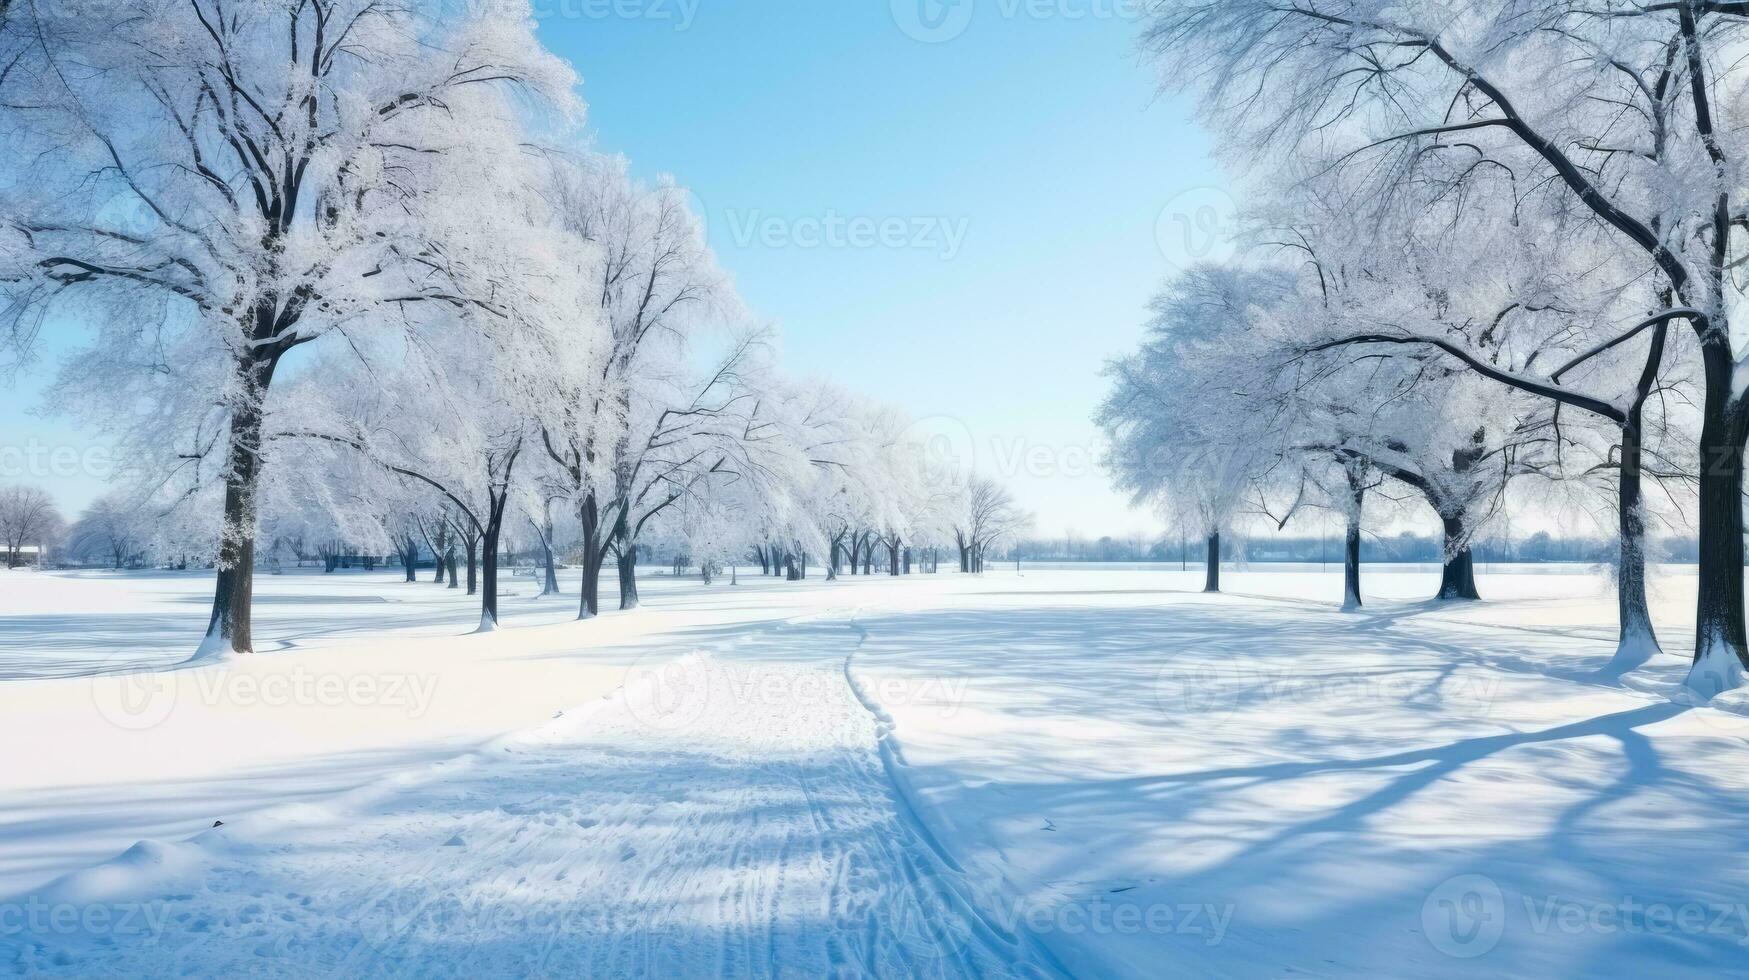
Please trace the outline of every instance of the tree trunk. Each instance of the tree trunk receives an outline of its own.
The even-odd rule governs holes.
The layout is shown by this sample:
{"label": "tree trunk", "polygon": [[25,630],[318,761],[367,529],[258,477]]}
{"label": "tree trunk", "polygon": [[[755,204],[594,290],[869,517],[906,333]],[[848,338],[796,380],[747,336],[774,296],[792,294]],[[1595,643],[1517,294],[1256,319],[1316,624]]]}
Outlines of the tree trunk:
{"label": "tree trunk", "polygon": [[1363,606],[1361,587],[1361,520],[1357,513],[1348,518],[1346,533],[1344,568],[1344,600],[1342,608],[1346,611],[1357,610]]}
{"label": "tree trunk", "polygon": [[630,539],[630,529],[623,509],[616,522],[614,535],[618,548],[618,574],[620,594],[620,610],[634,610],[640,605],[636,577],[636,543]]}
{"label": "tree trunk", "polygon": [[1208,535],[1204,593],[1220,593],[1221,534],[1217,531]]}
{"label": "tree trunk", "polygon": [[[212,610],[202,652],[206,654],[252,653],[252,601],[258,490],[262,444],[263,402],[277,364],[277,355],[262,356],[250,353],[238,361],[237,370],[241,391],[231,417],[229,440],[229,469],[225,481],[224,516]],[[255,319],[274,316],[272,303],[256,310]]]}
{"label": "tree trunk", "polygon": [[1699,551],[1697,618],[1695,660],[1686,684],[1697,696],[1710,697],[1740,684],[1743,669],[1749,665],[1749,645],[1745,636],[1743,516],[1742,511],[1744,432],[1733,416],[1736,406],[1732,394],[1734,371],[1729,345],[1714,340],[1703,345],[1706,385],[1701,442],[1698,525]]}
{"label": "tree trunk", "polygon": [[504,486],[500,489],[489,492],[489,508],[482,544],[482,612],[480,628],[482,632],[496,629],[498,624],[498,589],[499,545],[505,512],[510,494],[509,485],[510,471],[507,467],[504,477]]}
{"label": "tree trunk", "polygon": [[605,543],[602,538],[598,500],[592,491],[584,497],[579,514],[582,531],[583,559],[582,584],[578,619],[583,620],[590,619],[600,614],[599,588],[601,568],[605,557]]}
{"label": "tree trunk", "polygon": [[470,538],[465,542],[467,546],[467,595],[477,595],[478,587],[478,562],[479,538]]}
{"label": "tree trunk", "polygon": [[1365,473],[1359,470],[1355,464],[1347,464],[1345,469],[1350,497],[1345,539],[1343,611],[1359,610],[1363,605],[1361,586],[1361,532],[1366,490]]}
{"label": "tree trunk", "polygon": [[405,582],[410,583],[416,583],[416,569],[418,558],[418,547],[415,541],[408,537],[403,543],[402,559],[405,571]]}
{"label": "tree trunk", "polygon": [[1642,465],[1643,451],[1640,434],[1641,413],[1637,408],[1622,432],[1618,505],[1619,530],[1617,579],[1619,632],[1617,649],[1611,662],[1604,670],[1605,676],[1617,679],[1649,661],[1660,649],[1649,613],[1646,589],[1646,568]]}
{"label": "tree trunk", "polygon": [[545,576],[541,596],[560,595],[556,569],[556,558],[553,545],[554,525],[550,512],[551,500],[546,503],[547,512],[543,517],[543,522],[537,529],[543,553]]}
{"label": "tree trunk", "polygon": [[499,562],[496,548],[499,529],[497,519],[491,519],[488,523],[481,563],[481,631],[495,629],[498,622],[498,597],[497,578]]}
{"label": "tree trunk", "polygon": [[1444,529],[1444,540],[1442,578],[1437,598],[1442,601],[1475,601],[1480,599],[1474,577],[1473,553],[1464,531],[1462,516],[1442,518]]}

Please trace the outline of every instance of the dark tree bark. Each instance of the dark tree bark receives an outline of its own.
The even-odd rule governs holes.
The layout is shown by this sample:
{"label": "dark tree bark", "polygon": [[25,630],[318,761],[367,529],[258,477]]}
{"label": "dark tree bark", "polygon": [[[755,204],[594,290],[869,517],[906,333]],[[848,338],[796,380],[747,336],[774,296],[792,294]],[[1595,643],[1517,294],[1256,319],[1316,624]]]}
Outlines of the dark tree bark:
{"label": "dark tree bark", "polygon": [[1346,531],[1344,567],[1344,609],[1360,609],[1363,605],[1361,586],[1361,548],[1362,538],[1360,517],[1350,516]]}
{"label": "dark tree bark", "polygon": [[546,505],[548,512],[540,525],[536,528],[543,555],[544,573],[542,596],[556,595],[560,594],[556,568],[556,557],[553,545],[554,525],[550,515],[551,500]]}
{"label": "dark tree bark", "polygon": [[623,507],[616,521],[614,536],[618,549],[617,562],[621,610],[629,610],[636,609],[640,603],[636,578],[636,543],[630,538],[630,530]]}
{"label": "dark tree bark", "polygon": [[1346,527],[1344,559],[1344,610],[1354,610],[1363,607],[1361,584],[1361,542],[1362,518],[1367,488],[1365,472],[1358,461],[1346,461],[1344,467],[1347,485],[1350,496]]}
{"label": "dark tree bark", "polygon": [[440,522],[436,533],[434,534],[423,518],[416,518],[417,525],[424,540],[434,559],[434,583],[441,585],[445,579],[445,556],[448,545],[449,530],[446,522]]}
{"label": "dark tree bark", "polygon": [[1442,517],[1444,539],[1442,577],[1437,598],[1442,601],[1476,601],[1480,599],[1474,577],[1474,565],[1472,549],[1468,541],[1463,516]]}
{"label": "dark tree bark", "polygon": [[841,564],[841,554],[843,544],[847,531],[839,530],[830,541],[829,558],[827,569],[827,580],[832,581],[837,579]]}
{"label": "dark tree bark", "polygon": [[1745,634],[1743,516],[1742,512],[1744,428],[1741,406],[1731,400],[1732,360],[1728,346],[1714,343],[1702,348],[1707,380],[1702,429],[1698,519],[1699,565],[1695,666],[1689,683],[1697,692],[1707,696],[1725,688],[1729,657],[1736,656],[1740,668],[1749,667],[1749,641]]}
{"label": "dark tree bark", "polygon": [[401,552],[400,556],[404,567],[406,583],[416,583],[416,569],[418,558],[418,544],[411,534],[406,534],[401,541]]}
{"label": "dark tree bark", "polygon": [[606,553],[606,543],[603,539],[598,500],[594,492],[586,494],[579,513],[582,530],[583,564],[581,594],[578,620],[591,619],[600,614],[600,574]]}
{"label": "dark tree bark", "polygon": [[1220,593],[1221,534],[1217,531],[1209,535],[1207,539],[1205,582],[1204,593]]}
{"label": "dark tree bark", "polygon": [[1643,499],[1643,448],[1640,437],[1643,405],[1636,405],[1622,431],[1618,494],[1618,535],[1617,586],[1619,631],[1617,651],[1603,674],[1616,678],[1646,663],[1660,649],[1650,616],[1646,588],[1646,559]]}
{"label": "dark tree bark", "polygon": [[545,582],[542,595],[559,595],[561,590],[558,583],[555,558],[552,547],[548,544],[545,548]]}
{"label": "dark tree bark", "polygon": [[[257,499],[262,451],[263,403],[282,352],[260,353],[253,350],[239,358],[236,374],[241,390],[230,420],[229,467],[225,482],[224,531],[221,538],[213,603],[204,649],[210,653],[253,653],[252,620],[253,573],[256,545]],[[273,336],[273,325],[278,319],[277,303],[263,300],[254,312],[254,335]]]}
{"label": "dark tree bark", "polygon": [[478,569],[479,539],[477,535],[468,535],[465,542],[467,553],[467,595],[475,595],[478,591]]}
{"label": "dark tree bark", "polygon": [[[498,594],[499,544],[504,514],[509,495],[508,485],[509,477],[507,472],[505,487],[491,494],[486,525],[483,532],[481,591],[482,607],[481,630],[495,629],[498,622]],[[470,584],[472,584],[472,570],[470,566]]]}

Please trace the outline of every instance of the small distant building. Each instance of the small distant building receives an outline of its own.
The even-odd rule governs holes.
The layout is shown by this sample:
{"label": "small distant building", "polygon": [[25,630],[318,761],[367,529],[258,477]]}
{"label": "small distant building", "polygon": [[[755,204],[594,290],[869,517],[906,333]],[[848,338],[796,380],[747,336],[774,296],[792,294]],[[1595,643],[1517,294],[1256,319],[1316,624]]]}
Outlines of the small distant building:
{"label": "small distant building", "polygon": [[0,553],[5,554],[5,567],[35,567],[41,562],[42,550],[39,546],[28,545],[20,548],[15,552],[0,546]]}

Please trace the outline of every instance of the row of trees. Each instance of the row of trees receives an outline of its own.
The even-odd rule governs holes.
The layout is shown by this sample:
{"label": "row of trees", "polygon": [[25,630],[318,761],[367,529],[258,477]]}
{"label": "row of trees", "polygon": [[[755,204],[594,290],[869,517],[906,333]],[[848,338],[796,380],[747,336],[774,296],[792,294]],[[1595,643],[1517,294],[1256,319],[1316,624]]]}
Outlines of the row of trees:
{"label": "row of trees", "polygon": [[634,180],[623,161],[582,150],[576,74],[538,42],[527,3],[409,4],[365,0],[72,0],[7,6],[0,30],[6,163],[14,176],[0,191],[0,270],[10,351],[28,362],[46,325],[76,338],[51,398],[117,435],[124,483],[82,520],[125,551],[211,558],[218,570],[205,652],[249,652],[253,577],[262,548],[301,553],[343,540],[368,551],[437,555],[452,584],[463,556],[469,588],[481,596],[481,629],[496,627],[500,546],[507,527],[527,525],[540,540],[552,592],[563,527],[572,523],[583,579],[579,616],[598,613],[601,572],[613,560],[622,609],[637,606],[636,555],[653,534],[673,536],[706,566],[752,549],[837,564],[884,545],[896,572],[907,545],[960,539],[977,554],[1018,522],[989,519],[982,482],[930,468],[903,417],[827,385],[794,381],[774,370],[765,331],[751,326],[677,186]]}
{"label": "row of trees", "polygon": [[1241,510],[1283,523],[1311,503],[1348,516],[1347,606],[1359,605],[1358,546],[1369,495],[1382,486],[1402,487],[1426,500],[1445,530],[1444,599],[1476,599],[1470,543],[1501,507],[1509,482],[1535,480],[1547,496],[1607,497],[1617,537],[1621,635],[1612,675],[1640,665],[1659,648],[1645,604],[1645,541],[1653,521],[1691,521],[1699,543],[1700,585],[1691,689],[1705,696],[1739,684],[1749,657],[1744,624],[1743,453],[1749,422],[1741,347],[1730,317],[1738,299],[1746,137],[1737,119],[1749,6],[1705,0],[1496,0],[1458,5],[1420,0],[1173,0],[1155,6],[1144,43],[1171,83],[1191,90],[1231,153],[1253,165],[1255,207],[1244,219],[1239,260],[1191,269],[1163,294],[1144,349],[1112,366],[1114,390],[1103,411],[1129,489],[1165,501],[1182,522],[1217,537]]}
{"label": "row of trees", "polygon": [[44,550],[60,541],[64,528],[63,521],[50,496],[39,488],[26,486],[0,486],[0,549],[4,554],[5,568],[14,569],[25,561],[25,549],[34,548],[39,559]]}
{"label": "row of trees", "polygon": [[[1091,540],[1029,538],[1015,541],[1010,549],[1014,557],[1033,562],[1143,563],[1187,567],[1193,561],[1200,564],[1206,556],[1206,541],[1170,532],[1162,538],[1138,530],[1121,538],[1106,536]],[[1297,532],[1245,535],[1257,528],[1244,522],[1231,529],[1239,535],[1223,535],[1223,556],[1227,563],[1274,563],[1323,564],[1344,559],[1341,537],[1333,540],[1324,527],[1330,511],[1320,510],[1321,518],[1301,522]],[[1506,529],[1491,526],[1471,543],[1474,559],[1479,562],[1546,563],[1613,563],[1617,547],[1613,538],[1566,537],[1539,530],[1522,537],[1502,533]],[[1443,539],[1418,533],[1405,527],[1393,534],[1373,532],[1366,541],[1365,557],[1369,563],[1423,563],[1440,561],[1443,555]],[[1656,542],[1655,555],[1659,561],[1692,560],[1693,541],[1684,539],[1664,539]],[[1387,501],[1389,508],[1369,507],[1375,526],[1380,517],[1396,518],[1413,509],[1399,506],[1403,501]]]}

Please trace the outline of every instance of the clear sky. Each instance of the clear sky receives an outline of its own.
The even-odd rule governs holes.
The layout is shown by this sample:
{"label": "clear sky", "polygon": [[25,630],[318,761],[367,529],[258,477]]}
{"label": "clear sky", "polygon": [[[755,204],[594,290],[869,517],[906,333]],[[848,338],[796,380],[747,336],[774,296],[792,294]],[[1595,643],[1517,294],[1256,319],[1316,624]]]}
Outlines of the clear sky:
{"label": "clear sky", "polygon": [[[598,148],[626,154],[642,173],[668,172],[694,191],[709,223],[711,240],[752,310],[779,326],[788,371],[823,376],[897,404],[975,455],[979,468],[1010,482],[1045,534],[1123,535],[1158,522],[1129,508],[1093,463],[1099,447],[1090,417],[1102,395],[1101,364],[1138,341],[1148,299],[1183,248],[1171,239],[1179,211],[1194,214],[1226,185],[1186,104],[1157,96],[1155,74],[1135,56],[1137,25],[1128,5],[1110,0],[901,0],[716,2],[637,0],[616,4],[545,0],[544,38],[580,68]],[[891,218],[889,237],[868,229]]]}
{"label": "clear sky", "polygon": [[[1138,24],[1119,0],[535,0],[546,43],[578,67],[597,149],[626,154],[641,174],[669,173],[694,191],[715,248],[754,314],[779,328],[786,371],[830,379],[901,406],[1016,491],[1044,534],[1123,535],[1159,524],[1110,490],[1090,416],[1104,391],[1099,367],[1139,339],[1149,297],[1185,253],[1184,223],[1200,228],[1227,199],[1207,142],[1180,101],[1157,97],[1154,74],[1133,51]],[[100,490],[87,465],[54,466],[41,450],[65,445],[81,451],[102,435],[26,414],[40,383],[28,377],[0,400],[0,483],[23,478],[52,488],[70,516]]]}

